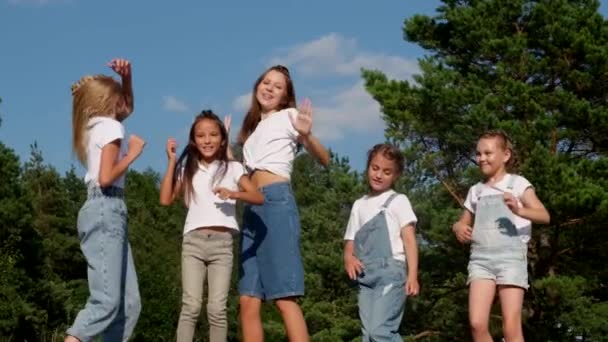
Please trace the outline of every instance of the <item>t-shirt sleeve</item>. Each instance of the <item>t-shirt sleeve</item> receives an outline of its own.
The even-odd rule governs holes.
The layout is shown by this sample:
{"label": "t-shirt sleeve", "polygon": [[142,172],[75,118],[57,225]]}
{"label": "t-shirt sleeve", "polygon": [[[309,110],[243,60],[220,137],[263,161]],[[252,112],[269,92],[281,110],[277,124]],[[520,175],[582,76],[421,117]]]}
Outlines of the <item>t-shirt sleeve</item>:
{"label": "t-shirt sleeve", "polygon": [[513,186],[513,190],[517,197],[520,198],[522,197],[524,192],[529,188],[533,188],[532,184],[525,178],[522,176],[515,176],[517,177],[514,182]]}
{"label": "t-shirt sleeve", "polygon": [[414,212],[410,202],[406,195],[402,194],[398,194],[390,205],[391,212],[394,216],[401,229],[407,225],[411,224],[415,226],[417,222],[417,218]]}
{"label": "t-shirt sleeve", "polygon": [[239,182],[241,178],[245,173],[246,175],[246,171],[244,167],[241,163],[235,161],[231,161],[230,164],[232,175],[233,180],[237,187],[238,189]]}
{"label": "t-shirt sleeve", "polygon": [[358,209],[358,201],[355,201],[355,202],[352,207],[349,219],[344,237],[344,240],[354,240],[355,236],[355,235],[360,228],[360,223]]}
{"label": "t-shirt sleeve", "polygon": [[118,139],[124,139],[125,132],[124,131],[124,126],[120,122],[113,120],[105,120],[97,124],[98,130],[96,135],[97,137],[97,143],[100,149],[109,143]]}
{"label": "t-shirt sleeve", "polygon": [[474,197],[474,192],[475,186],[471,186],[469,190],[463,206],[473,214],[475,214],[475,211],[477,199],[475,195]]}

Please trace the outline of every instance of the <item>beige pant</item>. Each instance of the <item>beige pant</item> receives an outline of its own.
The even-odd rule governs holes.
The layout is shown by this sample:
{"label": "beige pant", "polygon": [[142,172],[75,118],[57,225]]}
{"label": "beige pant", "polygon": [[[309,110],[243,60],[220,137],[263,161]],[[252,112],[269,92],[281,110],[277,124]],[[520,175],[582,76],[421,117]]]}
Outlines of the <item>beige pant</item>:
{"label": "beige pant", "polygon": [[226,307],[232,271],[233,259],[233,236],[229,233],[207,232],[203,230],[196,230],[188,233],[184,236],[182,246],[182,306],[177,331],[177,342],[192,342],[196,324],[202,306],[203,290],[206,276],[208,283],[207,315],[210,329],[209,336],[209,342],[225,342],[227,338],[227,326]]}

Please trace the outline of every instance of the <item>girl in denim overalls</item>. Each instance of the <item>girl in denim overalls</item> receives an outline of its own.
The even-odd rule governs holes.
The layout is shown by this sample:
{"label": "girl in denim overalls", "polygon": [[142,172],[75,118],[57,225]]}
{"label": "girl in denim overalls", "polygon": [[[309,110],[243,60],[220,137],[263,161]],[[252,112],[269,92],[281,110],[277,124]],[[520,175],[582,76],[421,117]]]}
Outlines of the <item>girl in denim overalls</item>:
{"label": "girl in denim overalls", "polygon": [[131,67],[128,61],[116,58],[108,64],[122,79],[122,84],[105,75],[85,76],[72,86],[73,104],[73,147],[78,158],[87,169],[85,179],[88,189],[87,199],[78,214],[77,227],[82,251],[88,265],[88,282],[90,295],[85,307],[78,314],[73,324],[67,331],[66,342],[91,341],[98,335],[105,341],[126,341],[132,333],[140,313],[140,298],[137,279],[128,238],[127,221],[127,209],[123,198],[125,174],[130,164],[138,158],[145,144],[142,139],[134,135],[130,137],[126,153],[121,153],[121,146],[124,139],[124,128],[121,122],[133,111],[133,98],[131,82]]}
{"label": "girl in denim overalls", "polygon": [[414,296],[418,294],[419,286],[417,278],[418,262],[418,249],[415,234],[416,217],[406,196],[395,192],[392,188],[402,171],[404,162],[401,152],[394,146],[387,144],[377,144],[368,152],[367,173],[370,192],[356,201],[353,205],[345,236],[344,258],[346,271],[350,279],[357,281],[359,286],[358,304],[362,328],[363,341],[403,341],[398,331],[404,311],[406,296]]}
{"label": "girl in denim overalls", "polygon": [[485,179],[483,183],[478,183],[469,190],[461,218],[452,228],[461,243],[471,243],[471,255],[468,267],[469,301],[469,316],[472,334],[475,341],[493,341],[488,329],[490,312],[497,288],[500,300],[503,322],[503,334],[506,341],[524,341],[521,326],[521,314],[524,292],[528,287],[527,262],[527,243],[530,238],[531,223],[549,223],[549,213],[537,197],[531,184],[523,177],[507,173],[507,168],[513,164],[513,147],[507,135],[500,131],[488,131],[481,136],[477,145],[477,162]]}

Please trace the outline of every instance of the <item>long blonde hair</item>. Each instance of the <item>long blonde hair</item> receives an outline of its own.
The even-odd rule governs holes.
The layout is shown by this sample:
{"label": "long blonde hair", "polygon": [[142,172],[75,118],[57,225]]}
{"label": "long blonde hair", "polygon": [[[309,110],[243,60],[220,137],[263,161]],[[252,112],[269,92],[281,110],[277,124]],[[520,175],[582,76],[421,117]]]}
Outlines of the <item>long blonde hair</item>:
{"label": "long blonde hair", "polygon": [[86,166],[86,162],[87,156],[86,152],[87,136],[86,132],[89,119],[96,116],[118,116],[123,114],[128,111],[123,93],[121,84],[109,76],[103,75],[87,75],[72,85],[73,107],[72,115],[73,137],[73,149],[79,161]]}

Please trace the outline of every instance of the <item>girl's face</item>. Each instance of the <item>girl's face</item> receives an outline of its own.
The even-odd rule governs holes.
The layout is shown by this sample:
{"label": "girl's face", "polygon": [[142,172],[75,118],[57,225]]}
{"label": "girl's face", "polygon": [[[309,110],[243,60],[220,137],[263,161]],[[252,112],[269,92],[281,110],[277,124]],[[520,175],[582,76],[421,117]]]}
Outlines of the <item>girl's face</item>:
{"label": "girl's face", "polygon": [[392,160],[388,159],[381,154],[383,153],[377,153],[371,160],[367,172],[368,182],[373,193],[381,193],[391,188],[399,176],[396,163]]}
{"label": "girl's face", "polygon": [[275,70],[269,70],[264,77],[256,89],[256,99],[259,103],[262,109],[262,113],[269,113],[277,111],[287,94],[287,81],[285,77],[282,73]]}
{"label": "girl's face", "polygon": [[479,140],[477,145],[476,160],[483,175],[487,177],[492,177],[502,172],[505,172],[505,168],[506,164],[511,157],[511,153],[509,149],[505,149],[500,143],[499,139],[495,137],[491,138],[483,138]]}
{"label": "girl's face", "polygon": [[208,119],[204,119],[196,123],[194,131],[194,142],[205,163],[209,163],[214,161],[223,141],[220,128],[215,121]]}

